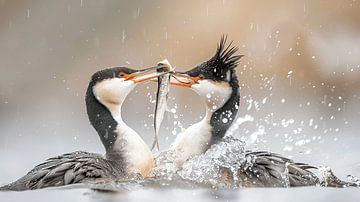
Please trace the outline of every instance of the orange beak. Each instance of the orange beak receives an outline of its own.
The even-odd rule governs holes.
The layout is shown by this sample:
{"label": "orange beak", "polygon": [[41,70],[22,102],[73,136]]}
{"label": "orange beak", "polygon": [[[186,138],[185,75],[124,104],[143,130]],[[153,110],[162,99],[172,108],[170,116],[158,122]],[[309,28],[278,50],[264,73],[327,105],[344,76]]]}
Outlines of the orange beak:
{"label": "orange beak", "polygon": [[138,83],[156,78],[162,75],[168,73],[166,72],[157,72],[157,70],[163,68],[163,65],[158,65],[156,66],[155,66],[140,70],[131,74],[129,74],[125,76],[126,80],[130,80],[134,82],[134,83]]}
{"label": "orange beak", "polygon": [[177,72],[172,75],[170,82],[171,85],[187,87],[191,87],[192,85],[197,84],[199,80],[201,80],[202,79],[198,76],[194,77],[184,73],[177,73]]}

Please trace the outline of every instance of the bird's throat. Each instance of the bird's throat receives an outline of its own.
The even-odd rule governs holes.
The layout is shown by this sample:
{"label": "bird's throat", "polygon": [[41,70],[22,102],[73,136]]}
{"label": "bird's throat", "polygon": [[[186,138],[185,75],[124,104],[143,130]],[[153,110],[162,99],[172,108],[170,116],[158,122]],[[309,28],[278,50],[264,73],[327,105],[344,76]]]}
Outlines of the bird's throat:
{"label": "bird's throat", "polygon": [[121,104],[116,106],[109,106],[108,108],[112,116],[115,120],[117,122],[117,126],[114,132],[116,135],[116,139],[113,145],[111,152],[120,156],[125,160],[128,172],[134,173],[138,173],[145,177],[149,174],[152,169],[154,165],[154,158],[152,153],[148,146],[138,134],[123,121],[121,114]]}
{"label": "bird's throat", "polygon": [[126,124],[122,119],[121,112],[122,102],[107,102],[106,99],[98,99],[94,94],[91,88],[87,90],[86,100],[87,112],[91,123],[98,133],[106,151],[106,158],[128,172],[133,173],[139,173],[144,176],[148,175],[154,164],[153,156],[150,150],[146,144],[138,134],[128,126]]}
{"label": "bird's throat", "polygon": [[231,86],[229,90],[221,87],[223,89],[216,89],[210,94],[199,91],[197,92],[205,98],[206,108],[206,113],[204,118],[198,123],[194,124],[178,135],[176,139],[170,148],[173,157],[172,161],[174,161],[179,168],[183,163],[193,156],[199,155],[206,152],[217,140],[222,138],[231,124],[237,114],[239,101],[239,94],[237,86]]}

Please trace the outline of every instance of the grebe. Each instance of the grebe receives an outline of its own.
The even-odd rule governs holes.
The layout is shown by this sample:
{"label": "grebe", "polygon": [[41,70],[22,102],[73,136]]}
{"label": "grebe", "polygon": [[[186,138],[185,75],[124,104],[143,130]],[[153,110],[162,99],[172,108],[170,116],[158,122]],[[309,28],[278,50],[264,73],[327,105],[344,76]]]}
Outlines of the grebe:
{"label": "grebe", "polygon": [[222,37],[214,56],[209,60],[186,72],[176,72],[171,79],[171,85],[175,85],[189,87],[200,95],[205,101],[206,105],[206,113],[203,119],[199,122],[192,125],[176,137],[175,141],[171,144],[169,149],[159,155],[158,160],[166,162],[173,162],[177,168],[181,168],[182,164],[192,157],[203,153],[213,144],[223,137],[235,118],[238,110],[240,97],[238,81],[235,72],[235,68],[242,55],[235,55],[237,48],[229,46],[225,47],[226,38]]}
{"label": "grebe", "polygon": [[0,190],[11,190],[18,191],[35,189],[93,181],[99,179],[125,179],[140,175],[145,178],[150,172],[154,165],[154,158],[152,153],[148,146],[137,133],[123,122],[121,115],[121,107],[126,97],[137,83],[157,77],[162,74],[155,71],[160,67],[156,66],[140,70],[135,70],[125,67],[115,67],[99,71],[92,75],[86,93],[86,107],[89,120],[91,124],[97,132],[105,148],[106,152],[105,157],[99,154],[90,153],[81,151],[66,154],[49,159],[42,163],[36,166],[24,176],[18,180],[10,184],[0,188]]}
{"label": "grebe", "polygon": [[[178,171],[185,162],[196,155],[203,154],[213,145],[222,140],[222,139],[234,120],[238,111],[240,95],[239,90],[239,85],[235,70],[240,59],[243,55],[236,55],[238,48],[230,44],[226,46],[226,37],[223,36],[218,45],[215,55],[210,59],[185,72],[176,72],[170,84],[175,85],[188,87],[198,93],[205,102],[206,106],[206,113],[204,118],[199,122],[191,126],[177,136],[175,140],[171,145],[168,151],[161,153],[157,159],[157,164],[173,163]],[[245,158],[249,158],[253,159],[252,166],[241,168],[235,174],[239,186],[284,186],[284,174],[286,174],[288,186],[306,186],[315,185],[320,183],[319,178],[309,169],[317,169],[317,167],[295,162],[290,159],[274,153],[263,151],[246,151]],[[326,181],[326,186],[342,187],[345,186],[354,186],[355,184],[341,181],[329,171]],[[234,174],[228,169],[221,169],[220,176],[229,184]],[[154,175],[163,172],[161,167]]]}

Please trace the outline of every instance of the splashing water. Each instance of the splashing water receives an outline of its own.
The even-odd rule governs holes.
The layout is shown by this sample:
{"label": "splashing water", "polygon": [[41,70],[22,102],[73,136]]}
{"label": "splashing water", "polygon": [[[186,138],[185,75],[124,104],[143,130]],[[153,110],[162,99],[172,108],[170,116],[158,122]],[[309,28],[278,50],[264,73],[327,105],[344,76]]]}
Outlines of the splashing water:
{"label": "splashing water", "polygon": [[357,177],[349,174],[347,177],[349,181],[350,179],[350,182],[352,182],[356,184],[358,186],[360,186],[360,179]]}
{"label": "splashing water", "polygon": [[174,161],[172,160],[176,158],[176,157],[174,153],[171,152],[173,151],[169,151],[165,153],[160,153],[160,154],[156,159],[156,163],[155,161],[156,166],[153,170],[151,174],[151,176],[158,178],[164,179],[171,180],[178,177],[177,176],[176,173],[178,169],[178,167]]}
{"label": "splashing water", "polygon": [[348,175],[347,177],[350,181],[347,182],[345,181],[340,180],[339,178],[334,175],[330,167],[326,166],[320,166],[318,170],[318,172],[319,182],[321,186],[325,186],[342,187],[359,187],[360,185],[360,181],[356,176]]}
{"label": "splashing water", "polygon": [[232,173],[231,179],[231,181],[237,181],[237,176],[235,175],[240,168],[243,167],[246,161],[245,156],[245,142],[233,137],[233,134],[239,129],[240,125],[246,122],[250,122],[254,120],[253,116],[246,115],[243,117],[239,117],[232,125],[222,140],[212,146],[203,154],[193,157],[183,164],[180,171],[178,167],[171,159],[176,159],[170,151],[163,155],[160,154],[156,159],[156,166],[153,171],[152,176],[159,177],[168,180],[180,178],[198,183],[208,184],[218,186],[222,186],[221,179],[222,181],[221,171],[226,169]]}
{"label": "splashing water", "polygon": [[240,117],[235,121],[234,122],[228,130],[225,135],[226,136],[231,136],[235,133],[234,132],[238,130],[240,126],[241,125],[246,122],[253,122],[254,120],[254,118],[253,117],[249,115],[245,115],[244,117]]}
{"label": "splashing water", "polygon": [[[265,126],[261,125],[257,125],[257,130],[247,138],[236,139],[243,133],[239,131],[241,124],[248,122],[253,122],[254,118],[250,114],[236,119],[222,140],[213,145],[203,154],[191,158],[182,165],[181,170],[179,170],[180,166],[173,162],[169,161],[161,164],[157,163],[158,167],[154,169],[159,172],[155,175],[159,181],[161,185],[166,185],[181,182],[195,183],[194,185],[210,186],[214,188],[236,188],[244,186],[265,186],[290,187],[289,162],[285,162],[284,166],[278,172],[280,176],[275,183],[263,184],[256,175],[257,165],[257,156],[251,153],[245,152],[245,145],[250,144],[259,139],[259,135],[265,134]],[[325,169],[320,167],[319,173],[314,175],[318,177],[318,185],[323,186],[350,186],[359,185],[359,180],[351,176],[350,182],[339,181],[329,168]],[[287,127],[294,122],[292,118],[288,120],[282,120],[283,127]],[[248,176],[255,178],[248,180]],[[162,161],[161,157],[156,161]],[[299,141],[297,144],[303,143]]]}
{"label": "splashing water", "polygon": [[[231,177],[230,181],[235,182],[238,180],[236,174],[238,169],[243,166],[246,161],[245,157],[244,142],[238,139],[229,136],[225,138],[220,142],[211,146],[205,154],[197,156],[189,160],[183,165],[182,170],[178,171],[178,174],[181,178],[199,183],[212,185],[217,187],[221,187],[228,186],[226,181],[224,181],[224,177],[220,172],[225,169],[230,171],[235,174],[232,176],[224,176],[227,177]],[[236,183],[232,183],[231,187],[234,187]]]}

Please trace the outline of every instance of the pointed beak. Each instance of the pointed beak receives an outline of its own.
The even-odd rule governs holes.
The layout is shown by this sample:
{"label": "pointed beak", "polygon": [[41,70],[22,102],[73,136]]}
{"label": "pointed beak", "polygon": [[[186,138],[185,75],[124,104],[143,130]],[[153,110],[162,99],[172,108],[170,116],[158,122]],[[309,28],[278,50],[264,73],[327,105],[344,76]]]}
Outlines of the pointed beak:
{"label": "pointed beak", "polygon": [[175,72],[172,76],[170,82],[171,85],[187,87],[191,87],[192,85],[197,84],[200,79],[201,81],[201,78],[197,76],[195,77],[194,77],[182,72]]}
{"label": "pointed beak", "polygon": [[162,75],[168,72],[157,71],[160,69],[164,68],[164,65],[160,64],[159,65],[143,69],[133,73],[128,76],[127,80],[130,80],[134,82],[134,83],[138,83],[149,80],[153,79]]}

